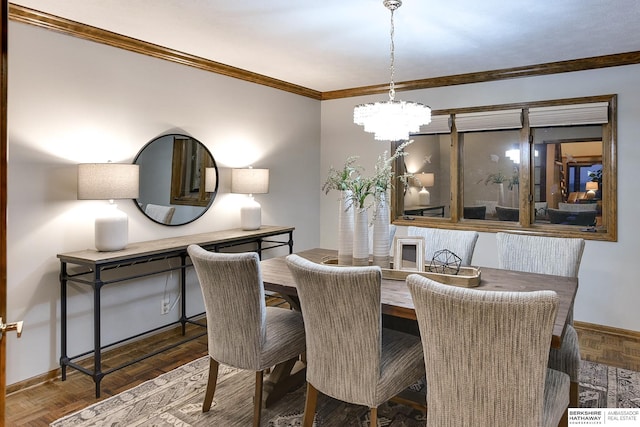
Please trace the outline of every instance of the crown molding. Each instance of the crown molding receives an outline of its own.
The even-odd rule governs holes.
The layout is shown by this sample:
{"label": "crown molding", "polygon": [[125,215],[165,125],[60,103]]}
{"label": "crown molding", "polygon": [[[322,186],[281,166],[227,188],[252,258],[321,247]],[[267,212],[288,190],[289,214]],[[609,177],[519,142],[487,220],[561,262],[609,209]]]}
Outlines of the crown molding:
{"label": "crown molding", "polygon": [[14,4],[9,4],[9,19],[18,22],[28,24],[91,41],[173,62],[211,72],[270,87],[315,99],[321,100],[321,92],[273,78],[241,69],[175,50],[84,24]]}
{"label": "crown molding", "polygon": [[[376,85],[322,92],[210,60],[87,25],[25,7],[9,3],[9,19],[14,21],[32,25],[69,35],[192,67],[285,91],[318,100],[328,100],[386,93],[389,89],[388,83]],[[631,52],[518,67],[430,78],[395,83],[395,92],[493,81],[587,70],[636,64],[640,64],[640,51]]]}
{"label": "crown molding", "polygon": [[[400,82],[394,83],[395,92],[484,82],[571,72],[610,67],[638,64],[640,63],[640,51],[569,60],[510,68],[454,75]],[[326,100],[350,97],[386,93],[390,90],[388,84],[376,85],[341,90],[322,92],[322,100]]]}

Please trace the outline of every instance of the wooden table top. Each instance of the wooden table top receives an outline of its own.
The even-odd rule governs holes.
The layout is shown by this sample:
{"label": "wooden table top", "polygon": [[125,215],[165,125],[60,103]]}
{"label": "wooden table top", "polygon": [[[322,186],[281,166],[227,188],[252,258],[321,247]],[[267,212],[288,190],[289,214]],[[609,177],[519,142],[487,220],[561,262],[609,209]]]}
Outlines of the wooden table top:
{"label": "wooden table top", "polygon": [[[479,286],[473,289],[486,290],[509,291],[524,291],[553,290],[559,295],[559,305],[553,332],[552,347],[560,347],[567,319],[573,305],[578,286],[578,278],[519,272],[492,268],[481,267],[481,282]],[[416,319],[414,307],[410,292],[404,280],[383,279],[381,296],[382,304],[382,312],[389,315],[411,319]],[[265,289],[271,291],[291,296],[297,296],[296,284],[285,262],[284,256],[261,261],[261,270]],[[324,259],[337,257],[337,251],[324,249],[313,249],[296,253],[314,262],[321,263]]]}

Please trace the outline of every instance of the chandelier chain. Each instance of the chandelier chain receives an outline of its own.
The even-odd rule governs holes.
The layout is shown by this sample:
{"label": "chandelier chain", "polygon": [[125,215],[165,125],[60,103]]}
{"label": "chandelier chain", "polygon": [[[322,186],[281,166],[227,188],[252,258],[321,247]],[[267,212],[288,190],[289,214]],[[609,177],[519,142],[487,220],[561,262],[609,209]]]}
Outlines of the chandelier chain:
{"label": "chandelier chain", "polygon": [[390,9],[391,10],[390,25],[390,84],[389,97],[392,102],[395,98],[395,92],[394,73],[395,71],[394,66],[395,56],[394,51],[395,53],[394,34],[395,34],[394,27],[394,9]]}

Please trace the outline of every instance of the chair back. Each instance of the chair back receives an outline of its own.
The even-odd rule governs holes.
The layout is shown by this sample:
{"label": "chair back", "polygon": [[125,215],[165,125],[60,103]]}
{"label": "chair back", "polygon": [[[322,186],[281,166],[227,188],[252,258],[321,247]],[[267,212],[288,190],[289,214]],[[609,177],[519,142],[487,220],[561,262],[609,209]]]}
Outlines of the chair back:
{"label": "chair back", "polygon": [[307,357],[307,381],[322,393],[343,401],[360,404],[375,400],[376,385],[380,376],[381,334],[381,270],[378,266],[364,267],[340,267],[323,265],[314,263],[294,254],[287,256],[286,260],[295,280],[304,321]]}
{"label": "chair back", "polygon": [[264,289],[261,274],[258,254],[253,252],[235,254],[210,252],[196,245],[190,245],[187,250],[196,271],[201,287],[206,311],[209,353],[216,361],[242,369],[260,370],[260,357],[262,346],[266,339],[266,307]]}
{"label": "chair back", "polygon": [[145,212],[148,216],[157,222],[164,224],[170,224],[175,211],[175,207],[158,205],[150,203],[146,205]]}
{"label": "chair back", "polygon": [[533,427],[542,425],[545,382],[548,356],[559,297],[553,291],[519,292],[484,291],[441,284],[413,273],[406,279],[413,298],[424,351],[427,385],[428,427],[454,426]]}
{"label": "chair back", "polygon": [[569,277],[577,277],[585,244],[584,238],[565,238],[523,235],[510,233],[496,233],[498,252],[498,262],[499,268],[534,273],[555,275]]}
{"label": "chair back", "polygon": [[428,264],[433,258],[435,252],[446,248],[461,258],[462,265],[470,265],[472,260],[474,250],[479,234],[477,231],[467,231],[429,228],[423,227],[409,226],[407,232],[408,236],[422,236],[425,240],[425,262]]}

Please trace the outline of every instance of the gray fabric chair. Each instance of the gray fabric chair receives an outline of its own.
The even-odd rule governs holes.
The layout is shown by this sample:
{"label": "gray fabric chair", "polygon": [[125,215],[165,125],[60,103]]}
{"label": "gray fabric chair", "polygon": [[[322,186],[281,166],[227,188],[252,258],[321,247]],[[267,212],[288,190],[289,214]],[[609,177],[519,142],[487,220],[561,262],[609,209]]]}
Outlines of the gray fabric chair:
{"label": "gray fabric chair", "polygon": [[[561,238],[538,236],[531,236],[507,233],[497,233],[498,255],[499,268],[520,271],[577,278],[584,249],[585,241],[579,238]],[[567,373],[571,379],[570,403],[571,407],[578,408],[579,398],[579,384],[580,354],[578,336],[573,326],[573,306],[569,314],[568,325],[565,331],[560,349],[552,348],[549,355],[549,367]]]}
{"label": "gray fabric chair", "polygon": [[425,238],[425,262],[428,264],[432,259],[435,252],[443,249],[447,249],[459,256],[462,261],[462,265],[470,265],[471,263],[474,250],[479,234],[477,231],[468,231],[441,229],[411,226],[409,226],[407,232],[408,236],[421,236]]}
{"label": "gray fabric chair", "polygon": [[314,418],[318,392],[345,402],[368,406],[371,412],[371,427],[377,424],[377,407],[419,380],[424,376],[424,360],[419,337],[381,328],[381,267],[339,267],[316,264],[294,254],[287,257],[287,263],[295,279],[304,319],[307,347],[307,392],[303,425],[311,426]]}
{"label": "gray fabric chair", "polygon": [[518,427],[557,426],[567,409],[569,402],[569,377],[564,373],[547,368],[547,360],[558,303],[557,293],[550,291],[526,292],[485,291],[445,285],[413,273],[406,278],[414,303],[424,349],[427,385],[427,427],[465,427],[469,426]]}
{"label": "gray fabric chair", "polygon": [[242,369],[256,371],[256,381],[254,403],[254,426],[259,426],[262,403],[263,370],[293,359],[305,352],[304,328],[301,313],[286,309],[266,306],[265,297],[258,254],[253,252],[233,254],[209,252],[196,245],[189,245],[188,251],[201,286],[206,312],[210,366],[207,388],[203,405],[203,412],[207,412],[210,408],[215,392],[219,363]]}
{"label": "gray fabric chair", "polygon": [[164,224],[170,224],[173,216],[175,212],[175,207],[171,206],[165,206],[153,204],[146,204],[145,212],[150,218],[157,222]]}

